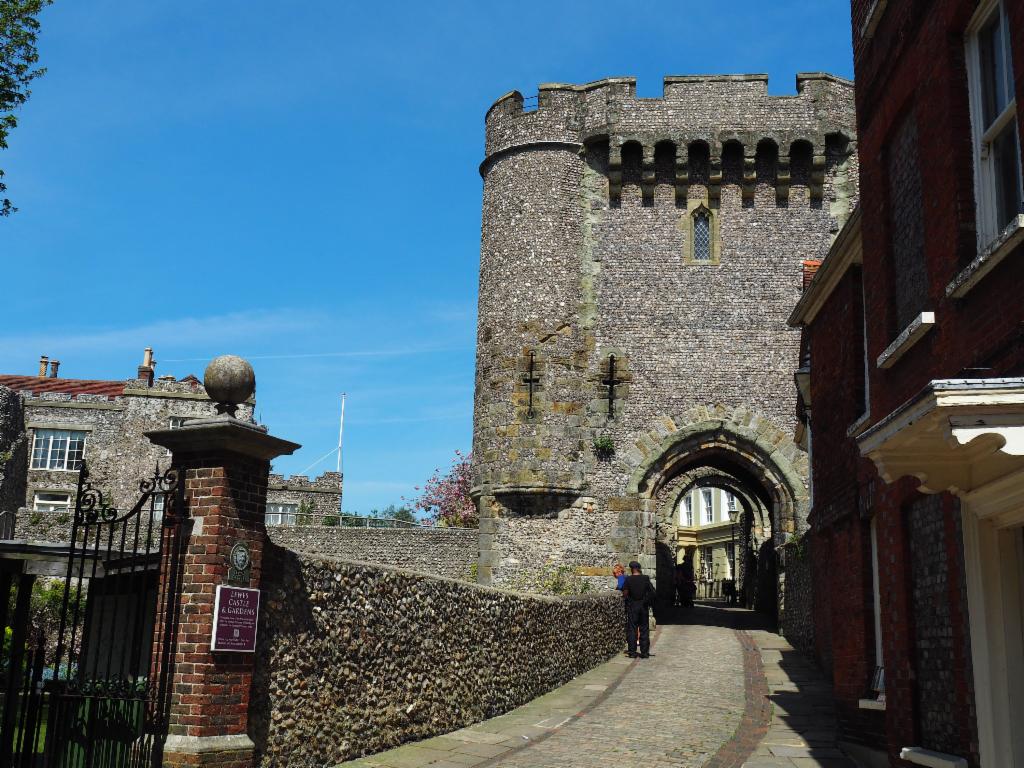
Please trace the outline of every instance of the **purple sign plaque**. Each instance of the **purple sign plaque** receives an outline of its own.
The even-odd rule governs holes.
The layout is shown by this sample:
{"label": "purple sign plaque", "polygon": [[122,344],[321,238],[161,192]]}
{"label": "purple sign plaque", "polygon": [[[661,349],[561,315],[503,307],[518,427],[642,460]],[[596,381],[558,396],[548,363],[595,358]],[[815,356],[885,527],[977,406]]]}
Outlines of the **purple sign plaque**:
{"label": "purple sign plaque", "polygon": [[216,590],[213,630],[211,651],[255,652],[260,590],[221,585]]}

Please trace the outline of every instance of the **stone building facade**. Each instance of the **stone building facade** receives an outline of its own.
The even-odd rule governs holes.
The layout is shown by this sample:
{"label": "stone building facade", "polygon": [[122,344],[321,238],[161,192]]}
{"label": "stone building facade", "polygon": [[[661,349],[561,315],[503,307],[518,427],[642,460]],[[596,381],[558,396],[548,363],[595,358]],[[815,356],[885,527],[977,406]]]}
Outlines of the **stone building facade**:
{"label": "stone building facade", "polygon": [[311,480],[307,475],[296,475],[288,477],[271,473],[268,480],[267,511],[267,525],[323,525],[325,517],[329,523],[337,523],[341,512],[343,481],[341,473],[328,471]]}
{"label": "stone building facade", "polygon": [[1024,89],[1024,3],[1008,0],[943,0],[929,4],[852,2],[862,203],[817,271],[789,320],[802,328],[807,365],[798,373],[804,428],[811,436],[814,500],[810,521],[815,650],[823,666],[832,672],[843,735],[875,764],[1019,768],[1024,765],[1024,734],[1019,725],[1024,696],[1024,310],[1019,293],[1024,280],[1024,186],[1021,181]]}
{"label": "stone building facade", "polygon": [[692,488],[677,501],[675,523],[677,527],[675,561],[681,562],[688,558],[693,569],[697,597],[724,597],[735,580],[739,564],[735,539],[736,525],[729,515],[733,512],[738,522],[739,506],[737,496],[714,486]]}
{"label": "stone building facade", "polygon": [[[639,559],[651,574],[668,575],[676,555],[676,527],[671,521],[680,497],[695,488],[713,485],[735,493],[742,509],[743,570],[756,563],[774,572],[774,547],[802,526],[808,503],[806,455],[791,439],[795,418],[792,372],[798,365],[799,337],[784,322],[801,289],[800,261],[824,256],[858,194],[852,83],[824,74],[798,75],[796,96],[769,96],[766,75],[668,77],[662,99],[637,98],[632,78],[608,79],[584,85],[542,84],[535,105],[513,91],[500,99],[487,112],[474,425],[474,488],[481,519],[479,575],[484,583],[502,583],[547,562],[560,562],[600,575],[616,560]],[[760,539],[770,544],[762,553],[752,551]]]}
{"label": "stone building facade", "polygon": [[[81,461],[86,460],[92,484],[104,492],[107,503],[119,509],[129,509],[139,497],[139,480],[151,476],[157,466],[169,467],[169,452],[153,445],[143,434],[150,430],[180,426],[186,419],[214,415],[214,406],[196,376],[156,378],[150,349],[135,377],[124,380],[92,380],[61,378],[54,361],[40,360],[39,376],[0,375],[0,386],[16,396],[0,398],[0,424],[7,423],[7,434],[23,433],[16,455],[3,466],[4,483],[12,483],[17,473],[19,492],[7,494],[5,513],[18,510],[16,536],[52,540],[67,540]],[[239,418],[252,420],[252,402],[240,407]]]}

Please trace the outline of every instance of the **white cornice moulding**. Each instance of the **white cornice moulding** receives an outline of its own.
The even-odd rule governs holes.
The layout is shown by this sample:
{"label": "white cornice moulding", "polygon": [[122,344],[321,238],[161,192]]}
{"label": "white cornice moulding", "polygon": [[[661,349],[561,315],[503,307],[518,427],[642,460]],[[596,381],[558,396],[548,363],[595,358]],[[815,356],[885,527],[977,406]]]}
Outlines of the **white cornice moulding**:
{"label": "white cornice moulding", "polygon": [[886,369],[892,366],[935,325],[935,312],[921,312],[877,358],[877,368]]}
{"label": "white cornice moulding", "polygon": [[924,493],[953,492],[972,503],[984,501],[985,514],[997,527],[1024,522],[1024,379],[992,379],[988,380],[935,380],[920,394],[861,435],[857,441],[862,455],[872,459],[885,483],[891,483],[905,475],[920,479],[919,491]]}
{"label": "white cornice moulding", "polygon": [[887,7],[888,0],[874,0],[868,11],[860,29],[861,37],[865,39],[869,39],[873,37],[882,16]]}
{"label": "white cornice moulding", "polygon": [[875,699],[862,699],[864,698],[858,700],[858,708],[866,710],[885,711],[886,709],[886,702]]}
{"label": "white cornice moulding", "polygon": [[900,758],[917,765],[926,766],[930,768],[967,768],[968,764],[966,759],[919,747],[905,747],[901,750]]}
{"label": "white cornice moulding", "polygon": [[857,206],[839,233],[809,284],[804,291],[787,321],[791,328],[811,323],[850,267],[862,263],[861,227],[861,208]]}

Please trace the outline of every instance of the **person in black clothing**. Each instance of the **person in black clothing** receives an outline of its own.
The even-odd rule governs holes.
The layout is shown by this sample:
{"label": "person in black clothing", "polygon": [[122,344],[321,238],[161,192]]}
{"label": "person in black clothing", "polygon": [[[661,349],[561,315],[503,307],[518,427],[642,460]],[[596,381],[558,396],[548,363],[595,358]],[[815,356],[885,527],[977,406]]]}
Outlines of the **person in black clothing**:
{"label": "person in black clothing", "polygon": [[676,566],[677,570],[676,572],[678,580],[677,587],[677,593],[680,604],[684,607],[689,608],[694,608],[695,582],[694,570],[691,557],[687,555],[681,564]]}
{"label": "person in black clothing", "polygon": [[637,644],[639,631],[639,658],[648,658],[650,646],[648,610],[654,602],[655,591],[649,577],[642,574],[640,564],[634,561],[629,563],[631,575],[626,577],[623,590],[626,601],[628,655],[632,658],[637,657]]}

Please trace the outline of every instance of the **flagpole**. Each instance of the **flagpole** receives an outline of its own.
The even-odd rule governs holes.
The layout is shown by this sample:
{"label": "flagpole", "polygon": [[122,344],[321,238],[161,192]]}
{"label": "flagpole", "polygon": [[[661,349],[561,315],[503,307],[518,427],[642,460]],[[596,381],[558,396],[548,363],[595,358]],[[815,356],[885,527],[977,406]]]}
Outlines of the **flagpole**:
{"label": "flagpole", "polygon": [[342,450],[343,440],[344,418],[345,409],[346,393],[341,393],[341,408],[339,426],[339,433],[337,453],[337,472],[340,474],[342,470]]}

